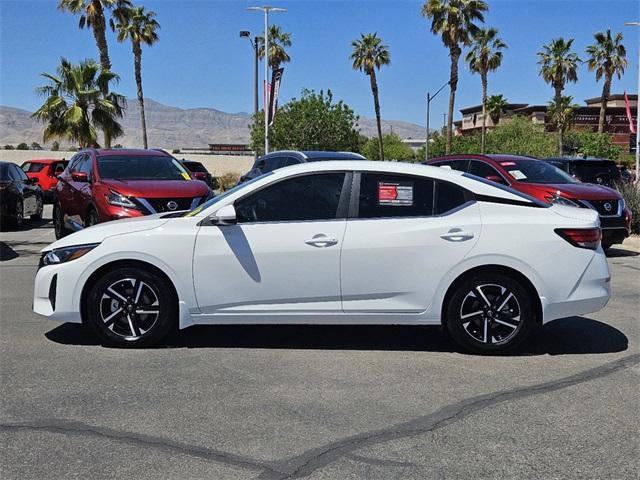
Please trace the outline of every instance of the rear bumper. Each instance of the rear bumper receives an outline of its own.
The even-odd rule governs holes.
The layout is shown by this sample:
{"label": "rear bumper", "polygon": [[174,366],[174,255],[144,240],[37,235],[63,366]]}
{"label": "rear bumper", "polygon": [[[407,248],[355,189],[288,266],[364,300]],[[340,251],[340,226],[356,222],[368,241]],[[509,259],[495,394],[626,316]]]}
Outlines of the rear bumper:
{"label": "rear bumper", "polygon": [[610,283],[610,275],[607,260],[602,249],[598,250],[566,298],[550,300],[542,298],[543,310],[543,323],[556,319],[596,312],[605,307],[611,296]]}

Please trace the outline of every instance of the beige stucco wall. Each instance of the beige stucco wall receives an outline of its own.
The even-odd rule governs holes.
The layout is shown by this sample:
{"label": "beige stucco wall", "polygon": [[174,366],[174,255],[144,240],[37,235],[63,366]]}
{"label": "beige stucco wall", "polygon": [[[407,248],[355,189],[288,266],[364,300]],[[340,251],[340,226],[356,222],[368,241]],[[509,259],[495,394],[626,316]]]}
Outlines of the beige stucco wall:
{"label": "beige stucco wall", "polygon": [[[237,173],[241,174],[247,172],[253,164],[254,156],[237,156],[215,155],[189,154],[174,154],[175,158],[199,161],[215,176],[219,176],[226,173]],[[9,150],[0,150],[0,160],[21,164],[27,160],[40,158],[69,159],[76,153],[74,152],[53,151]]]}

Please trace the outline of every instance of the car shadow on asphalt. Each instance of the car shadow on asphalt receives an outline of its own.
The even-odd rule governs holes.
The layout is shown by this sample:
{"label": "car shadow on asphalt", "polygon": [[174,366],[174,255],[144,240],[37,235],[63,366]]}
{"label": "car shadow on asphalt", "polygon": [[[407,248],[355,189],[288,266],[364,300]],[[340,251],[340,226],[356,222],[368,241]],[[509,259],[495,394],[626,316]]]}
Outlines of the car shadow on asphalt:
{"label": "car shadow on asphalt", "polygon": [[608,258],[627,257],[631,257],[640,255],[640,253],[633,251],[621,248],[617,248],[613,247],[606,251],[606,257]]}
{"label": "car shadow on asphalt", "polygon": [[[459,351],[438,326],[387,326],[284,325],[219,325],[215,326],[194,326],[173,335],[161,348],[227,348],[250,349],[301,349],[324,350],[398,351],[453,352]],[[543,355],[594,354],[621,352],[628,348],[628,340],[625,334],[611,325],[584,317],[572,317],[554,321],[537,330],[523,348],[508,354],[512,356]],[[44,334],[52,342],[68,345],[99,346],[99,342],[83,325],[65,323]]]}

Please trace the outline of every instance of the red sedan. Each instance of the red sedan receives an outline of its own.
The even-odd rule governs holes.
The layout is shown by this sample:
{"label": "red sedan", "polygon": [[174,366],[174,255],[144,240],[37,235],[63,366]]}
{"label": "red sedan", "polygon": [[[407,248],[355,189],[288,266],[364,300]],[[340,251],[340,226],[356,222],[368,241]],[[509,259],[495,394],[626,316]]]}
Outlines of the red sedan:
{"label": "red sedan", "polygon": [[25,162],[20,167],[26,174],[28,178],[32,179],[36,178],[38,184],[41,188],[43,192],[44,200],[51,203],[58,179],[57,178],[65,169],[68,163],[65,159],[33,159]]}
{"label": "red sedan", "polygon": [[195,208],[213,196],[212,191],[204,182],[192,179],[187,170],[173,157],[161,150],[107,149],[87,149],[79,152],[71,159],[67,168],[59,177],[53,211],[53,216],[56,238],[60,238],[73,231],[106,221]]}
{"label": "red sedan", "polygon": [[599,213],[603,235],[602,244],[605,249],[616,243],[620,243],[629,235],[631,220],[631,212],[626,206],[623,198],[619,192],[614,189],[601,185],[582,183],[563,171],[544,161],[529,157],[510,155],[493,155],[462,154],[435,158],[428,161],[427,164],[459,170],[514,189],[548,203],[554,203],[594,209]]}

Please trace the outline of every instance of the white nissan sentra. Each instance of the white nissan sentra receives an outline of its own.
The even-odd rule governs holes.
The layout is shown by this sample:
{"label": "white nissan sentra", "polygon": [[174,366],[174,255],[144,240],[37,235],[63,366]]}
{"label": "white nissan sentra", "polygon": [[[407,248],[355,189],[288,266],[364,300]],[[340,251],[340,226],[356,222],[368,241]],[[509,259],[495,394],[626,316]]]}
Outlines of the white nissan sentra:
{"label": "white nissan sentra", "polygon": [[443,325],[453,340],[466,349],[483,353],[506,351],[522,343],[535,326],[559,318],[593,312],[604,307],[610,296],[610,275],[602,247],[597,213],[590,209],[547,205],[483,179],[442,168],[391,162],[341,161],[302,164],[271,172],[233,189],[188,212],[174,212],[100,224],[69,235],[44,249],[35,281],[34,312],[58,321],[88,324],[103,343],[116,346],[156,345],[176,326],[182,329],[197,324],[388,324]]}

